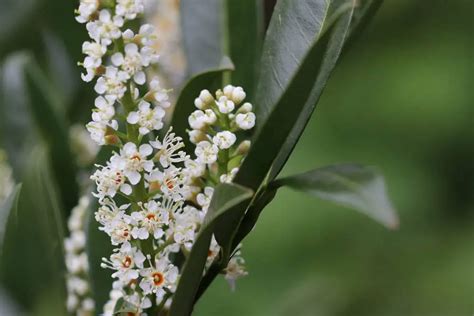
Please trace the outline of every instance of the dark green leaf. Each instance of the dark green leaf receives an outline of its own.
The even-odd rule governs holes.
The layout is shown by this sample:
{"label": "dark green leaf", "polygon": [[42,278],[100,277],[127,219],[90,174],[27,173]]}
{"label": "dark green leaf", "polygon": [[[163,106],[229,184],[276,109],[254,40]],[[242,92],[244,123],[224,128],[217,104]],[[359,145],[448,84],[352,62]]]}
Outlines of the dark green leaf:
{"label": "dark green leaf", "polygon": [[235,249],[238,245],[252,230],[254,228],[261,213],[266,206],[273,201],[277,192],[277,189],[267,189],[262,192],[249,207],[243,219],[239,226],[238,231],[233,241],[232,249]]}
{"label": "dark green leaf", "polygon": [[389,228],[397,228],[399,223],[397,215],[389,199],[387,194],[384,180],[378,171],[373,168],[356,164],[342,164],[321,168],[298,175],[292,176],[278,180],[272,183],[272,187],[277,188],[283,186],[287,186],[293,189],[305,192],[323,199],[355,209],[365,214]]}
{"label": "dark green leaf", "polygon": [[30,149],[37,140],[29,113],[28,97],[26,93],[26,87],[24,69],[30,58],[28,54],[22,53],[18,53],[10,56],[5,60],[2,66],[0,78],[0,110],[2,114],[0,117],[0,135],[2,139],[2,147],[6,150],[9,162],[13,170],[16,180],[21,179],[23,173],[26,160],[29,155]]}
{"label": "dark green leaf", "polygon": [[170,316],[187,316],[191,314],[193,307],[195,298],[205,265],[211,240],[217,220],[223,216],[235,206],[244,202],[252,197],[252,191],[246,188],[232,184],[220,184],[215,190],[208,212],[191,251],[183,267],[179,283],[171,305]]}
{"label": "dark green leaf", "polygon": [[91,287],[95,303],[100,308],[105,305],[105,304],[109,298],[109,293],[112,288],[112,284],[111,271],[100,266],[103,257],[108,257],[112,254],[113,248],[111,244],[109,236],[104,232],[99,230],[99,224],[95,219],[94,213],[96,212],[99,206],[96,198],[91,196],[87,217],[86,230],[86,252],[88,257],[89,267],[89,278],[91,283]]}
{"label": "dark green leaf", "polygon": [[288,156],[310,117],[328,79],[338,59],[349,29],[355,1],[333,1],[329,7],[326,0],[311,0],[293,1],[283,0],[277,3],[271,22],[264,48],[264,55],[262,61],[262,71],[257,92],[256,105],[260,124],[255,135],[253,145],[235,181],[240,184],[255,189],[265,180],[271,167],[273,169],[269,181],[277,174],[286,161]]}
{"label": "dark green leaf", "polygon": [[227,4],[226,14],[227,14],[228,37],[227,41],[229,50],[228,53],[235,65],[235,70],[232,74],[232,84],[238,86],[242,86],[247,93],[247,97],[251,100],[256,86],[258,69],[263,38],[263,0],[225,0]]}
{"label": "dark green leaf", "polygon": [[224,55],[222,38],[223,34],[222,21],[223,0],[182,0],[180,3],[180,14],[182,30],[183,42],[188,64],[188,73],[191,75],[215,68],[219,65],[221,60]]}
{"label": "dark green leaf", "polygon": [[201,73],[190,79],[183,88],[177,101],[170,126],[172,126],[175,133],[187,140],[186,134],[186,130],[188,127],[188,116],[195,110],[194,101],[203,89],[207,89],[211,91],[221,86],[222,82],[222,76],[224,72],[233,70],[234,68],[233,64],[228,58],[224,58],[219,68]]}
{"label": "dark green leaf", "polygon": [[69,144],[69,139],[67,127],[65,123],[65,117],[60,115],[61,111],[61,106],[55,98],[48,83],[48,79],[32,59],[25,67],[26,82],[28,90],[30,110],[33,116],[33,119],[41,134],[46,141],[50,149],[53,171],[61,193],[62,204],[66,210],[72,209],[76,204],[78,200],[78,185],[76,181],[76,168]]}
{"label": "dark green leaf", "polygon": [[57,188],[49,164],[47,149],[39,147],[32,152],[23,180],[22,190],[16,213],[11,213],[8,219],[2,252],[0,274],[2,284],[15,299],[28,309],[32,308],[35,303],[42,297],[49,296],[59,300],[65,301],[63,237],[65,231]]}

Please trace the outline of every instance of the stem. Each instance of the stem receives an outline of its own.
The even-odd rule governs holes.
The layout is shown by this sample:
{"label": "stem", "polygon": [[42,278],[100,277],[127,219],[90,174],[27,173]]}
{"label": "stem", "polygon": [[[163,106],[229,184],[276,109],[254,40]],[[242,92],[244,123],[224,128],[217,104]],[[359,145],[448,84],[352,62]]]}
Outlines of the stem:
{"label": "stem", "polygon": [[[221,13],[222,19],[221,18],[222,28],[222,51],[224,56],[230,57],[231,55],[230,42],[229,19],[228,4],[228,0],[224,0],[222,3],[222,15]],[[229,85],[231,82],[231,71],[224,71],[222,76],[222,80],[223,86]]]}

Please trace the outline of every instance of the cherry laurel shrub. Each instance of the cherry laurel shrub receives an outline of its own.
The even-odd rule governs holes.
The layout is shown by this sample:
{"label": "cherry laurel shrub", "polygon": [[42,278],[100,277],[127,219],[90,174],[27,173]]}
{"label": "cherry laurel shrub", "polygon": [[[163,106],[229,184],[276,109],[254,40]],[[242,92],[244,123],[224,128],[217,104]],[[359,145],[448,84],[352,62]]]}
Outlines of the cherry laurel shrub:
{"label": "cherry laurel shrub", "polygon": [[[242,242],[255,226],[262,211],[273,199],[280,188],[285,186],[361,211],[391,229],[398,225],[397,216],[386,194],[384,180],[375,168],[356,164],[334,165],[283,178],[278,177],[303,131],[338,60],[380,6],[381,0],[277,0],[265,33],[263,0],[181,0],[180,7],[182,38],[187,60],[188,80],[182,87],[169,85],[160,72],[160,60],[169,58],[159,50],[160,31],[146,22],[147,7],[144,0],[80,0],[75,19],[86,29],[89,38],[82,45],[82,78],[95,93],[94,108],[85,129],[75,125],[69,137],[45,85],[45,74],[32,63],[24,70],[25,84],[32,98],[32,111],[48,146],[34,151],[38,166],[32,166],[32,175],[9,193],[1,208],[8,218],[3,234],[3,258],[7,257],[22,225],[20,219],[31,206],[27,194],[38,187],[45,195],[38,206],[49,210],[48,219],[40,231],[53,231],[42,241],[49,252],[44,276],[68,289],[64,304],[69,313],[75,315],[158,315],[187,316],[212,282],[220,275],[235,289],[237,279],[247,276]],[[13,260],[2,260],[2,277],[8,286],[8,270],[14,268]],[[58,251],[57,240],[63,240],[64,248]],[[63,218],[66,213],[68,218],[63,229]]]}

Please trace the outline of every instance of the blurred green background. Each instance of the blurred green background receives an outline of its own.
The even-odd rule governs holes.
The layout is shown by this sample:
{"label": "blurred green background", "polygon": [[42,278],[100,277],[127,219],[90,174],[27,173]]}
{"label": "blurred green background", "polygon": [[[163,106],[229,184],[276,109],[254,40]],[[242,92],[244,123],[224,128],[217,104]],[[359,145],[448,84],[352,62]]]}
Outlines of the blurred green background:
{"label": "blurred green background", "polygon": [[[218,280],[197,306],[196,316],[302,315],[307,316],[383,315],[461,316],[474,314],[474,155],[473,102],[474,74],[473,29],[474,3],[470,0],[386,0],[375,19],[339,64],[306,131],[284,171],[291,174],[334,163],[354,161],[379,166],[385,175],[390,193],[400,213],[402,227],[393,233],[357,213],[284,189],[264,212],[257,226],[244,244],[243,252],[250,275],[239,281],[233,294],[223,279]],[[69,106],[62,113],[71,122],[87,119],[92,97],[92,87],[79,84],[79,70],[71,61],[80,59],[80,44],[86,34],[73,18],[74,1],[0,0],[0,52],[1,64],[12,53],[19,50],[33,52],[40,64],[49,69],[53,85],[62,93],[56,97]],[[3,92],[0,107],[6,116],[5,108],[20,101],[6,98]],[[18,139],[17,148],[35,141],[30,136]],[[29,124],[16,117],[24,127]],[[3,138],[3,147],[11,146]]]}

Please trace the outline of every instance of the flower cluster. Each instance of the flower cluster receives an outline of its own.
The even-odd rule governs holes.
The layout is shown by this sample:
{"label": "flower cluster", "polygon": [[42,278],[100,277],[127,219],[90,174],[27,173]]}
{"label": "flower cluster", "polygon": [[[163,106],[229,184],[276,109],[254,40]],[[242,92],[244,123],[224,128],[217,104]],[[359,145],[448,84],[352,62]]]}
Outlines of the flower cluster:
{"label": "flower cluster", "polygon": [[[153,47],[155,35],[151,25],[142,25],[137,32],[127,27],[130,21],[143,14],[143,0],[119,0],[99,1],[81,0],[77,20],[86,24],[91,40],[82,45],[86,58],[82,64],[87,72],[81,77],[88,82],[96,79],[95,90],[98,94],[91,122],[86,125],[93,140],[100,145],[110,145],[116,148],[104,165],[97,165],[91,178],[97,186],[94,195],[100,203],[94,217],[115,248],[109,258],[103,258],[101,266],[113,271],[114,282],[109,301],[104,308],[105,315],[112,315],[118,299],[122,298],[133,313],[141,314],[152,308],[158,309],[167,308],[177,287],[183,260],[189,253],[208,210],[215,186],[222,182],[231,182],[244,158],[250,144],[243,131],[253,128],[255,120],[250,103],[243,103],[246,96],[242,88],[229,85],[212,95],[205,89],[195,101],[198,110],[189,116],[191,142],[196,144],[195,157],[191,158],[184,150],[184,140],[174,133],[172,127],[163,133],[165,110],[170,106],[168,91],[162,88],[158,80],[146,71],[157,62],[158,56]],[[240,254],[235,254],[223,272],[231,283],[237,278],[246,274]],[[206,268],[210,267],[221,251],[214,239],[210,246]]]}
{"label": "flower cluster", "polygon": [[66,279],[68,295],[67,302],[67,309],[72,314],[83,316],[90,316],[94,315],[95,306],[94,302],[90,296],[90,290],[88,276],[89,267],[87,255],[85,251],[86,236],[85,235],[85,224],[86,216],[90,203],[90,198],[84,195],[80,200],[78,205],[72,210],[71,215],[68,220],[68,228],[70,232],[70,236],[64,240],[65,257],[67,272]]}

